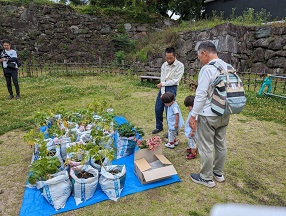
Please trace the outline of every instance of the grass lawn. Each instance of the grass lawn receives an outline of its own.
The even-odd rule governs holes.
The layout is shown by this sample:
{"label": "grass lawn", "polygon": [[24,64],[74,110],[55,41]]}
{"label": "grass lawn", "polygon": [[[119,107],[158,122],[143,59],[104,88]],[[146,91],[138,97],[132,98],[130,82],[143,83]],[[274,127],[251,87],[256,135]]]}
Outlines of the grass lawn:
{"label": "grass lawn", "polygon": [[[200,167],[200,159],[190,160],[185,160],[187,141],[181,128],[179,135],[180,145],[174,149],[163,149],[163,153],[174,165],[182,182],[134,194],[120,198],[117,202],[111,201],[106,201],[73,211],[68,212],[60,215],[179,215],[207,216],[213,206],[217,203],[242,203],[277,206],[286,206],[286,182],[285,178],[286,148],[286,110],[285,101],[272,98],[257,98],[255,93],[247,92],[248,103],[242,114],[232,116],[227,133],[228,156],[226,161],[225,174],[226,182],[217,184],[212,189],[193,183],[189,177],[190,172],[198,172]],[[103,76],[21,78],[20,83],[22,100],[7,100],[7,91],[4,78],[0,79],[0,113],[1,117],[0,132],[0,215],[18,215],[21,207],[25,183],[32,154],[32,150],[22,139],[23,134],[33,127],[33,116],[36,111],[64,108],[68,109],[83,108],[94,99],[106,98],[117,115],[122,115],[133,124],[144,129],[145,137],[150,137],[155,125],[154,108],[155,99],[158,91],[152,84],[142,83],[135,77],[125,75],[101,75]],[[187,115],[187,110],[183,104],[184,98],[191,93],[188,86],[180,85],[177,99],[185,119]],[[165,124],[165,130],[159,134],[162,138],[167,131],[167,127]]]}

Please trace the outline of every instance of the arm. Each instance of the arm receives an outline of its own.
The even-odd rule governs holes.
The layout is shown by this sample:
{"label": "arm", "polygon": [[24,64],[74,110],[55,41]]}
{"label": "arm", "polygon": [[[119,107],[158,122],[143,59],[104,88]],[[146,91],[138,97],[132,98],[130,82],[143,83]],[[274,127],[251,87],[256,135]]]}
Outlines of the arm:
{"label": "arm", "polygon": [[177,129],[178,128],[179,118],[179,113],[176,113],[175,116],[175,123],[174,128]]}
{"label": "arm", "polygon": [[162,96],[165,92],[165,87],[162,86],[162,81],[165,80],[165,76],[164,78],[165,72],[165,68],[164,70],[165,66],[164,67],[165,62],[161,67],[161,69],[160,82],[161,83],[157,84],[157,88],[161,89],[161,98]]}
{"label": "arm", "polygon": [[195,99],[193,108],[192,112],[192,116],[195,117],[200,113],[203,107],[208,99],[209,94],[208,92],[210,87],[212,74],[212,71],[209,67],[208,65],[202,68],[199,74],[198,81],[198,87],[197,87]]}

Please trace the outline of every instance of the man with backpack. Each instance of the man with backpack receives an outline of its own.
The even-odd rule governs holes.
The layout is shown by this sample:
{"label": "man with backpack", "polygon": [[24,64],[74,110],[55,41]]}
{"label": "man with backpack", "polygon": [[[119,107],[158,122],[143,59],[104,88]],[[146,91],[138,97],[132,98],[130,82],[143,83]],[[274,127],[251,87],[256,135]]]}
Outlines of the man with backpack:
{"label": "man with backpack", "polygon": [[223,70],[227,71],[228,64],[218,57],[216,47],[211,41],[201,42],[198,48],[198,58],[203,65],[199,73],[198,80],[198,86],[196,90],[192,116],[190,117],[189,124],[192,129],[197,128],[198,138],[198,148],[201,160],[201,168],[199,173],[190,173],[191,180],[199,184],[209,187],[214,187],[215,185],[213,178],[218,182],[223,182],[225,179],[223,174],[227,151],[226,144],[226,129],[231,115],[218,115],[212,111],[210,98],[214,89],[211,85],[216,78],[220,75],[220,71],[213,64],[214,62],[219,65]]}

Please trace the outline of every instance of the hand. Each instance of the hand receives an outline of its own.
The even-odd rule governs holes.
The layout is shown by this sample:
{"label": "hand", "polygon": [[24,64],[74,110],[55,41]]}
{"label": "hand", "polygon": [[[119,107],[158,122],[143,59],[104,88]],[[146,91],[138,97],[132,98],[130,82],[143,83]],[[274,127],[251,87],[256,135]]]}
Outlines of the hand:
{"label": "hand", "polygon": [[196,132],[192,131],[190,133],[190,137],[194,137],[195,133]]}
{"label": "hand", "polygon": [[177,129],[178,127],[178,123],[175,123],[174,128]]}
{"label": "hand", "polygon": [[189,125],[193,131],[196,131],[196,118],[193,116],[191,116],[191,117],[188,123],[189,123]]}
{"label": "hand", "polygon": [[157,84],[157,88],[161,88],[162,87],[162,83],[158,83],[160,84]]}

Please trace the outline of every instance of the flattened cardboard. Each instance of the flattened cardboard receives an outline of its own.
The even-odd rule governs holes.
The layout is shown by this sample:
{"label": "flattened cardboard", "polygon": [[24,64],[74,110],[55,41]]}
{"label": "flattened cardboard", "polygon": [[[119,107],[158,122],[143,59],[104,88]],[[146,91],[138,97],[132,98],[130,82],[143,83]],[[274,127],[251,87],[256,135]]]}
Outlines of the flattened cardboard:
{"label": "flattened cardboard", "polygon": [[145,179],[146,183],[148,183],[160,180],[166,178],[167,178],[173,175],[178,174],[172,164],[171,166],[168,166],[155,169],[149,171],[143,172],[143,175]]}
{"label": "flattened cardboard", "polygon": [[140,159],[135,161],[134,161],[136,165],[139,169],[140,170],[143,172],[147,170],[151,169],[151,167],[149,163],[143,158]]}
{"label": "flattened cardboard", "polygon": [[172,164],[164,155],[160,155],[156,154],[155,156],[164,164],[168,165]]}
{"label": "flattened cardboard", "polygon": [[[134,160],[134,170],[136,175],[142,184],[150,183],[156,181],[170,177],[173,175],[177,174],[177,173],[174,167],[170,161],[163,155],[162,154],[162,147],[160,146],[155,149],[155,151],[152,151],[148,149],[141,149],[136,152],[135,151]],[[162,167],[151,169],[151,167],[150,163],[156,161],[158,160],[162,163]]]}

